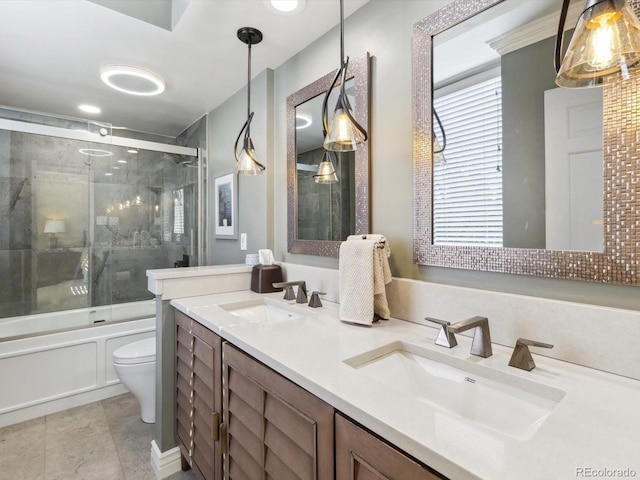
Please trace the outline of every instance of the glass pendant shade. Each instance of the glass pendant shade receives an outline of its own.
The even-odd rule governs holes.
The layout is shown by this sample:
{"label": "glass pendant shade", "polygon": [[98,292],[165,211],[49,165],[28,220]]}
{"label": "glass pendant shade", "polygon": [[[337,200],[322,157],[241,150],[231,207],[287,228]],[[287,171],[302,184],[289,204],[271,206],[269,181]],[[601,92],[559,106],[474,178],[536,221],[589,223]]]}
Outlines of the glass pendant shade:
{"label": "glass pendant shade", "polygon": [[447,164],[446,159],[444,155],[444,151],[446,147],[447,143],[446,133],[444,127],[440,118],[437,112],[434,107],[433,112],[433,116],[440,130],[441,137],[443,138],[441,143],[434,133],[433,136],[433,160],[434,164]]}
{"label": "glass pendant shade", "polygon": [[335,169],[328,152],[326,152],[318,168],[317,174],[313,176],[315,183],[322,184],[330,184],[338,182],[338,178]]}
{"label": "glass pendant shade", "polygon": [[640,61],[640,23],[627,2],[623,0],[607,0],[594,3],[594,0],[588,0],[586,8],[579,20],[566,53],[558,71],[556,82],[559,86],[572,88],[600,86],[604,82],[604,78],[618,74],[622,80],[629,78],[629,69]]}
{"label": "glass pendant shade", "polygon": [[250,138],[247,138],[240,152],[236,156],[237,161],[236,162],[235,173],[242,175],[255,175],[263,173],[265,169],[265,167],[257,161],[253,144]]}
{"label": "glass pendant shade", "polygon": [[444,150],[441,146],[440,143],[437,138],[434,137],[433,148],[433,160],[434,164],[440,164],[444,165],[447,163],[446,160],[444,153],[443,154]]}
{"label": "glass pendant shade", "polygon": [[326,150],[335,151],[355,151],[359,146],[364,144],[366,138],[362,131],[354,125],[346,111],[338,105],[335,111],[332,119],[328,127],[327,133],[323,145]]}

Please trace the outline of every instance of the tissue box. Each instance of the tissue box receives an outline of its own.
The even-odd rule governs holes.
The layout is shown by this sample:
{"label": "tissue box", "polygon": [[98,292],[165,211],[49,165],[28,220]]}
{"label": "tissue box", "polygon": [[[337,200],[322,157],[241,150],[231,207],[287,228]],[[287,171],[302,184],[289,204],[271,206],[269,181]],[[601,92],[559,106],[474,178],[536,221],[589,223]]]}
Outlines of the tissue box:
{"label": "tissue box", "polygon": [[251,285],[251,290],[257,293],[269,293],[282,291],[282,288],[277,288],[273,287],[273,283],[283,282],[282,270],[280,265],[264,265],[260,264],[253,266],[252,270]]}

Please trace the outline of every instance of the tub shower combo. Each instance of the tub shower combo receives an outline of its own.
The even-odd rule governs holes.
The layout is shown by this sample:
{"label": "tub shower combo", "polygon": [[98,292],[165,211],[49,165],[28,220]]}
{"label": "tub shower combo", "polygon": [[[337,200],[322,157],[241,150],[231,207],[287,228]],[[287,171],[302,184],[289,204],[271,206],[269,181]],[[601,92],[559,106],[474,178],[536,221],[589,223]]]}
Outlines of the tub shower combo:
{"label": "tub shower combo", "polygon": [[122,133],[105,124],[46,116],[0,108],[0,377],[4,383],[0,397],[0,426],[6,425],[103,398],[125,391],[112,364],[114,351],[128,343],[155,336],[155,303],[147,289],[146,269],[170,268],[187,256],[191,265],[198,265],[203,255],[203,175],[202,149],[182,146],[180,137],[169,143],[129,131]]}

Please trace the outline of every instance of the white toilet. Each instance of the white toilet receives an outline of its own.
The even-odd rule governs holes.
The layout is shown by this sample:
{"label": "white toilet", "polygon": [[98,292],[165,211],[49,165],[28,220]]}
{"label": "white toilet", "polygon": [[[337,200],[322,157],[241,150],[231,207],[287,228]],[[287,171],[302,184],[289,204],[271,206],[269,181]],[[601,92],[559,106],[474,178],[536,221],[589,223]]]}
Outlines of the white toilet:
{"label": "white toilet", "polygon": [[156,338],[152,337],[125,345],[115,350],[113,354],[113,365],[118,376],[127,389],[136,397],[140,404],[142,421],[146,423],[155,423],[155,386],[156,364]]}

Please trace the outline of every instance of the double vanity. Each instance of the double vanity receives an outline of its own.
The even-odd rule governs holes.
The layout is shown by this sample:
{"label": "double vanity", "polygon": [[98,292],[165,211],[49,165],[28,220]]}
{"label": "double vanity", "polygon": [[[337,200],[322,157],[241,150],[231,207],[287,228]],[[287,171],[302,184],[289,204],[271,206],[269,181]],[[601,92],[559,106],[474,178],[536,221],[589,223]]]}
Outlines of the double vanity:
{"label": "double vanity", "polygon": [[380,321],[369,328],[340,323],[337,304],[324,300],[320,309],[281,298],[283,293],[261,294],[243,290],[182,298],[176,296],[170,303],[175,310],[177,370],[177,437],[186,469],[188,463],[203,478],[221,478],[222,464],[232,478],[254,478],[254,473],[268,471],[272,478],[362,479],[369,478],[523,479],[604,477],[636,476],[639,472],[637,428],[640,424],[638,381],[536,355],[536,367],[531,372],[508,366],[513,350],[495,343],[488,359],[470,354],[472,338],[457,334],[458,345],[450,349],[436,345],[438,329],[397,319]]}

